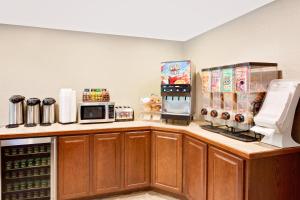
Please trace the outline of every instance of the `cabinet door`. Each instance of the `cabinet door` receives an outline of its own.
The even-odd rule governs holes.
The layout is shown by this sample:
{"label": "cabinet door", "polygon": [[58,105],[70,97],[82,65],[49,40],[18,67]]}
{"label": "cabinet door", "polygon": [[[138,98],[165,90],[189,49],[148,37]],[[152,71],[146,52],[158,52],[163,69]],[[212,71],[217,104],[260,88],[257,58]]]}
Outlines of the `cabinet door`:
{"label": "cabinet door", "polygon": [[131,133],[125,133],[125,188],[128,189],[146,187],[150,185],[150,132],[133,132]]}
{"label": "cabinet door", "polygon": [[152,153],[152,182],[153,186],[165,190],[177,193],[181,193],[182,189],[182,135],[174,133],[154,131],[152,137],[152,143],[153,147],[152,148],[153,152]]}
{"label": "cabinet door", "polygon": [[208,177],[208,200],[243,200],[244,168],[244,163],[242,159],[237,157],[233,155],[212,147],[209,148]]}
{"label": "cabinet door", "polygon": [[184,193],[189,200],[206,200],[206,188],[207,181],[206,183],[207,177],[206,179],[207,171],[207,145],[197,140],[190,137],[184,137],[184,149],[183,160],[184,158],[183,166],[184,170],[183,171],[183,187]]}
{"label": "cabinet door", "polygon": [[78,198],[88,196],[90,191],[90,187],[89,183],[90,179],[89,168],[90,170],[89,145],[89,136],[68,136],[66,137],[59,137],[58,142],[58,169],[59,199],[62,200],[67,199]]}
{"label": "cabinet door", "polygon": [[122,170],[121,164],[122,160],[122,135],[119,133],[112,133],[108,134],[99,134],[94,136],[93,143],[93,171],[92,169],[93,175],[93,194],[102,194],[106,193],[119,191],[122,187],[122,174],[121,170]]}

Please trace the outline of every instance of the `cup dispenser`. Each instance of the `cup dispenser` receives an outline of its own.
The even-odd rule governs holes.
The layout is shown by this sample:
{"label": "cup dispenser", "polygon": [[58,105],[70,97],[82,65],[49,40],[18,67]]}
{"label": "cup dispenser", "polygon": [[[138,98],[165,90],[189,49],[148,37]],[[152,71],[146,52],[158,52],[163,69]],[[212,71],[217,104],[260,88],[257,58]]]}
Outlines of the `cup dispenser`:
{"label": "cup dispenser", "polygon": [[256,134],[249,134],[249,130],[254,124],[253,119],[260,109],[262,104],[269,84],[273,79],[277,79],[279,75],[276,63],[257,63],[251,62],[249,63],[243,63],[232,65],[203,69],[201,73],[202,85],[202,104],[203,106],[201,112],[202,118],[210,124],[206,125],[202,125],[203,128],[212,131],[220,133],[230,137],[244,141],[254,141],[258,139]]}
{"label": "cup dispenser", "polygon": [[296,111],[300,96],[300,81],[282,80],[273,80],[270,85],[264,102],[261,109],[258,114],[254,118],[255,126],[250,129],[253,131],[262,134],[264,136],[261,142],[265,143],[279,147],[289,147],[300,146],[300,144],[296,142],[292,136],[293,125],[296,121],[294,119]]}

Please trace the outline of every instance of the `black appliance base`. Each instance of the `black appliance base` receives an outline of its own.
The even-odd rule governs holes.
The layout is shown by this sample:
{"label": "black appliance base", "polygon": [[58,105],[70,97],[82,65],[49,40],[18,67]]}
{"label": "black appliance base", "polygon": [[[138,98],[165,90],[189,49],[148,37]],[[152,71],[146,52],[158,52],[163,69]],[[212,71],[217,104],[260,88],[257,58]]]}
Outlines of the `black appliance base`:
{"label": "black appliance base", "polygon": [[163,121],[164,119],[166,123],[174,124],[178,124],[182,125],[182,122],[186,124],[184,125],[189,125],[192,120],[193,120],[193,116],[183,115],[179,115],[165,114],[161,114],[161,118]]}
{"label": "black appliance base", "polygon": [[20,126],[17,124],[10,124],[5,126],[7,127],[5,128],[16,128]]}
{"label": "black appliance base", "polygon": [[254,133],[255,132],[250,131],[234,130],[235,131],[230,130],[230,128],[222,126],[204,125],[199,126],[204,129],[212,132],[217,133],[230,138],[245,142],[250,142],[259,141],[262,139],[262,135]]}

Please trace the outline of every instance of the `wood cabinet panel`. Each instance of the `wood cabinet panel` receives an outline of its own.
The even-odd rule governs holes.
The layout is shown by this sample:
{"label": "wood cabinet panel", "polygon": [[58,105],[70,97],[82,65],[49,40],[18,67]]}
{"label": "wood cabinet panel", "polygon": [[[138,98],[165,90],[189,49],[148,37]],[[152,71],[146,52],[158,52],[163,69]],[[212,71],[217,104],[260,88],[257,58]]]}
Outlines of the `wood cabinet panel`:
{"label": "wood cabinet panel", "polygon": [[153,186],[158,188],[172,192],[178,193],[182,193],[182,135],[174,133],[154,131],[152,137],[152,182]]}
{"label": "wood cabinet panel", "polygon": [[245,193],[246,195],[245,200],[296,200],[300,199],[300,194],[299,190],[300,186],[300,172],[299,168],[300,164],[300,156],[300,153],[290,154],[260,159],[246,160],[246,175],[245,180],[246,184],[246,189]]}
{"label": "wood cabinet panel", "polygon": [[128,189],[146,187],[150,185],[150,132],[133,132],[129,133],[125,133],[125,171],[125,188]]}
{"label": "wood cabinet panel", "polygon": [[59,188],[58,188],[60,200],[76,198],[84,197],[90,195],[90,185],[89,183],[90,179],[89,166],[90,168],[89,145],[89,136],[69,136],[67,137],[59,137],[58,142],[58,180]]}
{"label": "wood cabinet panel", "polygon": [[184,147],[183,160],[184,158],[183,167],[183,189],[184,193],[189,200],[206,200],[207,170],[207,145],[193,138],[189,137],[184,137]]}
{"label": "wood cabinet panel", "polygon": [[111,133],[107,134],[99,134],[94,136],[93,141],[93,152],[92,150],[93,158],[93,166],[92,170],[93,180],[92,182],[93,186],[93,194],[102,194],[111,192],[115,192],[121,190],[123,177],[121,164],[122,162],[122,135],[119,133]]}
{"label": "wood cabinet panel", "polygon": [[243,200],[244,196],[243,191],[244,193],[244,161],[240,158],[213,147],[209,147],[208,168],[208,200]]}

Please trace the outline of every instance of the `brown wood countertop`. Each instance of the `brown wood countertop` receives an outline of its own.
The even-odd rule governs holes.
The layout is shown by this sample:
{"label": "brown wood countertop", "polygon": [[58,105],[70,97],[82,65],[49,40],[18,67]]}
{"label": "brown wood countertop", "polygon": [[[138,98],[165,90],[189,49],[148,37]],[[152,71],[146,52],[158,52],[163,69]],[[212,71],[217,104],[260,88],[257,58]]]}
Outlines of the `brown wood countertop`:
{"label": "brown wood countertop", "polygon": [[213,146],[223,149],[246,159],[254,159],[300,152],[300,147],[286,148],[280,148],[258,142],[252,142],[248,143],[239,141],[208,131],[202,129],[197,122],[193,122],[188,126],[171,125],[157,122],[133,121],[131,122],[120,122],[96,124],[73,124],[63,125],[57,123],[47,127],[38,126],[29,128],[22,126],[12,129],[8,129],[4,127],[0,127],[0,140],[7,139],[14,139],[36,137],[61,136],[71,135],[88,134],[102,133],[126,131],[154,130],[159,131],[168,131],[183,134],[194,137]]}

